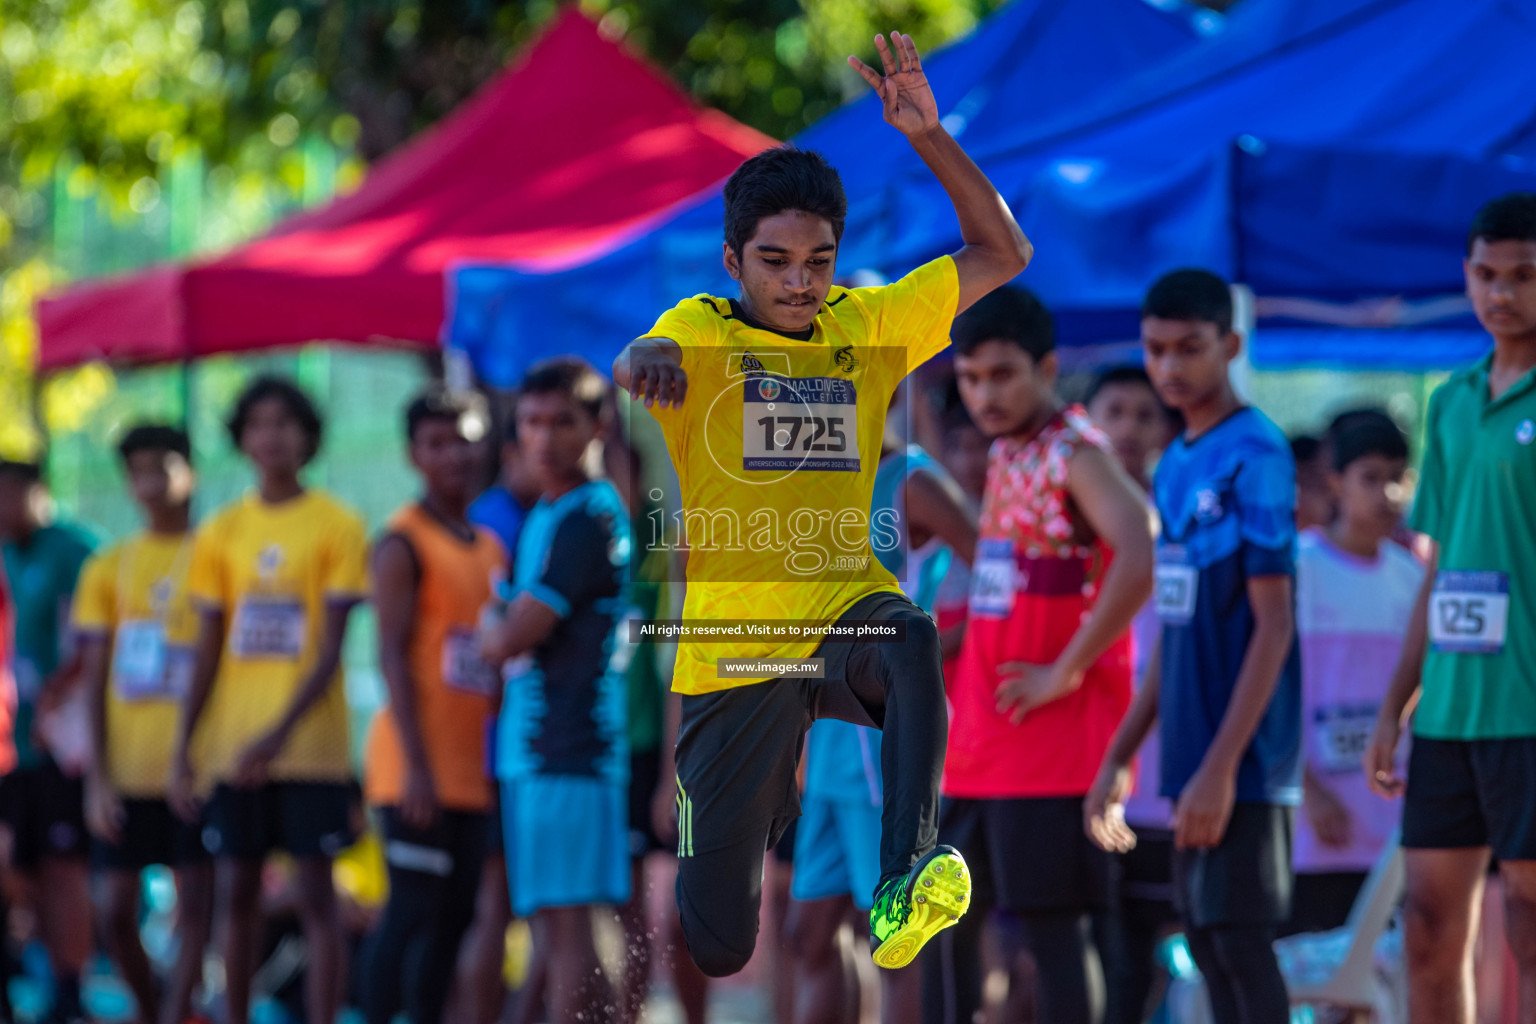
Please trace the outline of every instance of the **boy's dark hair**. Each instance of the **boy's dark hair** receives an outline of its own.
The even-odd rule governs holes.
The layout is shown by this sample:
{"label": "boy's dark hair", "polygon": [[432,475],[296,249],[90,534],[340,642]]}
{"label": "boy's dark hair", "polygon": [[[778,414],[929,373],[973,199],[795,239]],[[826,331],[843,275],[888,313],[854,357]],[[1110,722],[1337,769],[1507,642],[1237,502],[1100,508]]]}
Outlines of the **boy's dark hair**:
{"label": "boy's dark hair", "polygon": [[255,406],[265,401],[276,400],[283,404],[288,414],[298,421],[308,440],[305,461],[310,462],[319,451],[323,437],[323,422],[313,402],[296,384],[286,378],[273,375],[262,375],[253,380],[239,396],[227,425],[231,437],[237,449],[241,447],[243,434]]}
{"label": "boy's dark hair", "polygon": [[993,340],[1013,342],[1037,362],[1055,350],[1054,320],[1050,312],[1036,296],[1025,288],[1010,285],[1001,287],[984,296],[955,320],[952,330],[952,340],[956,354],[964,356],[973,353],[982,343]]}
{"label": "boy's dark hair", "polygon": [[29,483],[35,483],[42,480],[42,466],[40,461],[11,460],[0,458],[0,476],[8,476],[20,479]]}
{"label": "boy's dark hair", "polygon": [[1160,277],[1150,288],[1142,304],[1141,318],[1154,317],[1161,319],[1208,322],[1214,324],[1223,336],[1232,330],[1234,313],[1229,285],[1217,275],[1204,269],[1187,268],[1173,271]]}
{"label": "boy's dark hair", "polygon": [[596,421],[600,417],[607,388],[606,380],[585,360],[576,356],[559,356],[538,363],[529,369],[518,390],[518,396],[537,394],[562,393],[572,397],[583,410]]}
{"label": "boy's dark hair", "polygon": [[1132,363],[1109,368],[1098,375],[1091,384],[1083,400],[1084,405],[1091,404],[1104,388],[1117,385],[1141,385],[1156,395],[1155,389],[1144,367]]}
{"label": "boy's dark hair", "polygon": [[118,452],[125,465],[133,454],[144,451],[154,451],[177,454],[190,463],[191,451],[190,439],[184,430],[167,424],[151,423],[140,423],[130,428],[124,435],[118,445]]}
{"label": "boy's dark hair", "polygon": [[1479,239],[1489,242],[1506,241],[1521,241],[1536,242],[1536,192],[1511,192],[1486,202],[1475,214],[1467,238],[1467,249],[1469,256],[1475,242]]}
{"label": "boy's dark hair", "polygon": [[467,427],[466,419],[477,417],[482,428],[488,423],[487,405],[482,396],[473,392],[455,392],[440,384],[433,384],[418,395],[407,407],[404,416],[407,441],[414,441],[420,427],[428,421],[444,421]]}
{"label": "boy's dark hair", "polygon": [[1289,442],[1294,464],[1299,468],[1310,464],[1316,460],[1322,452],[1324,443],[1322,439],[1312,435],[1301,434],[1291,438]]}
{"label": "boy's dark hair", "polygon": [[786,145],[769,149],[747,160],[733,173],[724,186],[724,233],[726,242],[739,257],[746,243],[755,233],[761,220],[789,210],[802,211],[830,221],[835,241],[841,241],[846,217],[847,201],[838,172],[818,153]]}
{"label": "boy's dark hair", "polygon": [[1152,394],[1170,428],[1182,431],[1185,422],[1182,413],[1163,402],[1144,367],[1136,364],[1124,364],[1104,370],[1093,380],[1083,400],[1084,405],[1090,405],[1104,388],[1119,385],[1138,385],[1144,387]]}
{"label": "boy's dark hair", "polygon": [[1342,473],[1352,462],[1370,455],[1376,455],[1395,460],[1408,460],[1409,446],[1406,436],[1391,417],[1380,409],[1358,409],[1343,413],[1334,419],[1327,433],[1333,470]]}
{"label": "boy's dark hair", "polygon": [[952,376],[945,382],[939,410],[940,429],[946,435],[955,430],[978,430],[965,405],[959,391],[957,380]]}

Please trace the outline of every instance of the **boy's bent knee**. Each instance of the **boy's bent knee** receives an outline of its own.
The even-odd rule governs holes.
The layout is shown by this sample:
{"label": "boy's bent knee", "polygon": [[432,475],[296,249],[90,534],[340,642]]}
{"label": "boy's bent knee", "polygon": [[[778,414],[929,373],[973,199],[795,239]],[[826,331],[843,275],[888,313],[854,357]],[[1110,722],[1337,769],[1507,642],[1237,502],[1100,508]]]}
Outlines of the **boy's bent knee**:
{"label": "boy's bent knee", "polygon": [[893,618],[905,624],[905,640],[903,646],[906,657],[939,658],[941,650],[938,628],[930,617],[915,606],[904,610]]}
{"label": "boy's bent knee", "polygon": [[709,977],[718,978],[734,975],[745,968],[755,948],[757,925],[755,909],[749,914],[725,912],[723,918],[717,905],[714,919],[706,921],[688,896],[683,885],[678,884],[678,908],[682,934],[690,956],[701,971]]}
{"label": "boy's bent knee", "polygon": [[736,974],[744,970],[751,958],[752,951],[741,952],[729,949],[712,941],[695,941],[686,924],[684,924],[684,935],[690,955],[701,972],[711,978],[725,978]]}

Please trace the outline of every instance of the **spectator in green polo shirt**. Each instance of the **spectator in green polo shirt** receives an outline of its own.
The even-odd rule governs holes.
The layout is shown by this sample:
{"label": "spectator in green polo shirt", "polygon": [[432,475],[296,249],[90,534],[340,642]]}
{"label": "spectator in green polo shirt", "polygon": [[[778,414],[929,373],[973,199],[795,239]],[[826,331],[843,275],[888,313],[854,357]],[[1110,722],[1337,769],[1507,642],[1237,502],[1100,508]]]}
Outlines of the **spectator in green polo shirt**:
{"label": "spectator in green polo shirt", "polygon": [[[1536,297],[1536,193],[1515,193],[1488,202],[1474,218],[1465,265],[1466,290],[1480,322],[1493,338],[1493,353],[1454,375],[1434,393],[1429,404],[1425,459],[1410,525],[1432,540],[1430,563],[1388,697],[1383,704],[1366,759],[1367,776],[1384,796],[1406,791],[1402,833],[1407,855],[1406,949],[1411,1024],[1471,1024],[1470,958],[1481,889],[1492,857],[1497,858],[1505,892],[1506,933],[1519,971],[1520,1021],[1536,1021],[1536,523]],[[1404,716],[1411,708],[1413,741],[1406,784],[1395,774],[1393,757]]]}

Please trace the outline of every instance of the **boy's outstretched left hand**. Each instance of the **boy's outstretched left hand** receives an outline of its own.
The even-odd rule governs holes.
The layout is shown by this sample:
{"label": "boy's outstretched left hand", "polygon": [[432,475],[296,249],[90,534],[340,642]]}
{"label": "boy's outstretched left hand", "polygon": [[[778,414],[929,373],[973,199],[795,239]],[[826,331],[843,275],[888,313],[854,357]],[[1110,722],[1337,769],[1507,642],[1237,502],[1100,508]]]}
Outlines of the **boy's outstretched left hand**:
{"label": "boy's outstretched left hand", "polygon": [[1229,824],[1235,802],[1235,773],[1202,764],[1183,789],[1175,808],[1175,845],[1177,849],[1210,848],[1220,845]]}

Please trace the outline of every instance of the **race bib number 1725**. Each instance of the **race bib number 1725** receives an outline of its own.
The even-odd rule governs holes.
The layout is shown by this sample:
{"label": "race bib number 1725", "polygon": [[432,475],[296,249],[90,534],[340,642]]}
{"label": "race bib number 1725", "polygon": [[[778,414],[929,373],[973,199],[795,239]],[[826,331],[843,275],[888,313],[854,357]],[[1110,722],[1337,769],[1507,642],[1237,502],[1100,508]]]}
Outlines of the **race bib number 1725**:
{"label": "race bib number 1725", "polygon": [[857,432],[857,393],[852,381],[828,377],[794,378],[767,376],[747,380],[744,385],[743,420],[743,469],[748,470],[788,471],[805,470],[858,472],[860,467]]}

